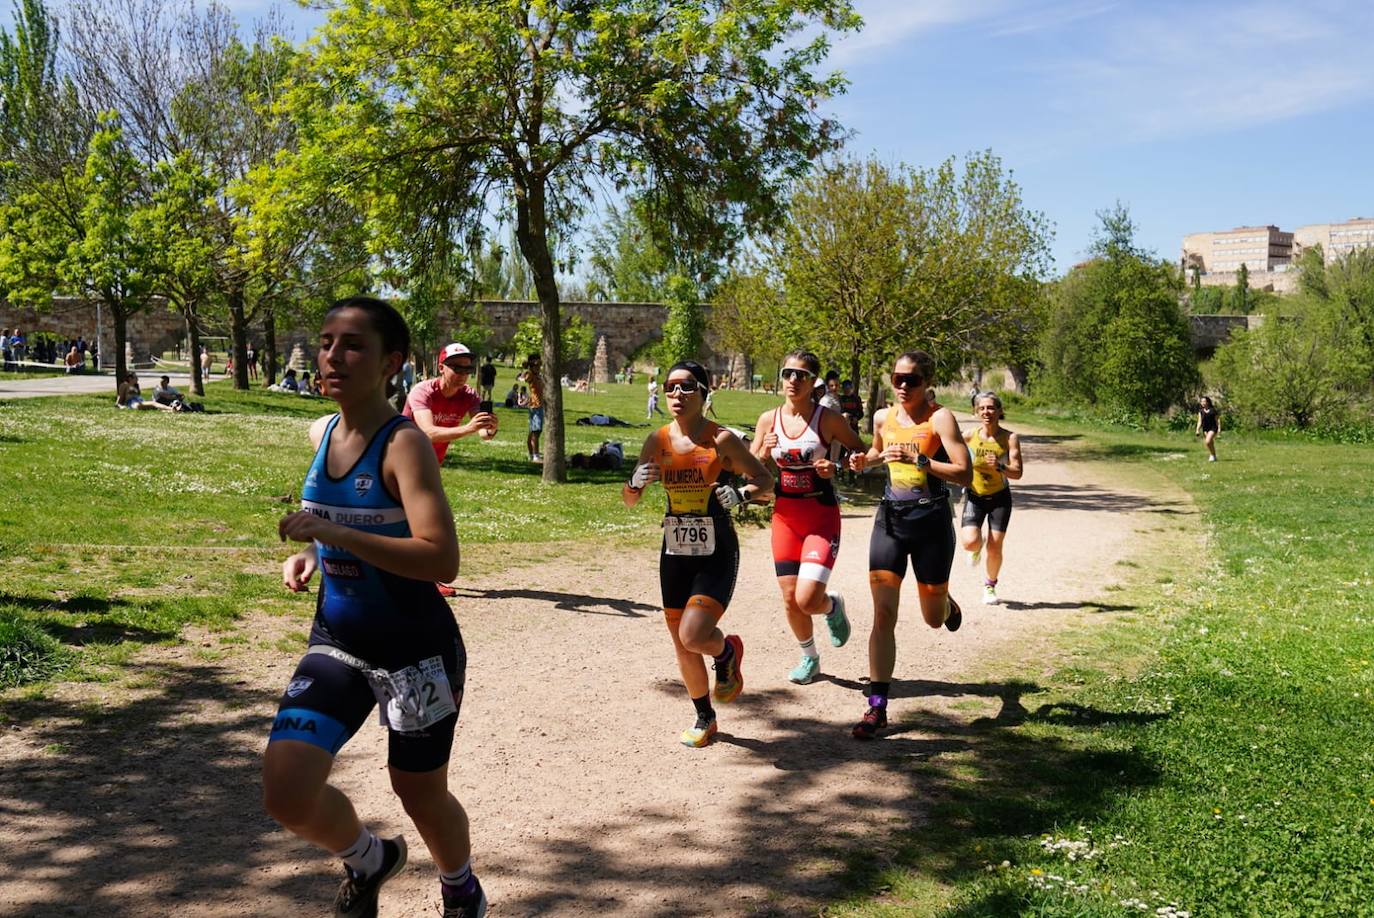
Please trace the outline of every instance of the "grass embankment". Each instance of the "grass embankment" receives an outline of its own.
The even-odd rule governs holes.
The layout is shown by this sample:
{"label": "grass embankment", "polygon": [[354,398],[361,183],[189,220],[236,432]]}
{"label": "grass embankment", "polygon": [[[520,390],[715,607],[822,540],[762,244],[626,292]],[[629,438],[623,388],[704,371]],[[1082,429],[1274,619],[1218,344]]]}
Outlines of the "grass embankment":
{"label": "grass embankment", "polygon": [[975,772],[957,762],[916,764],[931,791],[930,822],[882,860],[852,866],[858,896],[827,914],[980,916],[1259,915],[1374,915],[1374,872],[1367,867],[1374,836],[1374,586],[1369,561],[1374,534],[1374,448],[1227,435],[1219,441],[1220,463],[1204,463],[1201,446],[1186,435],[1101,432],[1060,424],[1061,433],[1083,435],[1084,454],[1110,464],[1143,486],[1163,472],[1200,507],[1206,550],[1193,556],[1184,540],[1150,540],[1158,554],[1139,558],[1135,586],[1112,594],[1112,603],[1138,611],[1070,638],[1080,653],[1047,680],[1026,661],[1044,693],[1023,696],[1028,715],[1019,727],[988,727]]}
{"label": "grass embankment", "polygon": [[[255,389],[241,394],[224,381],[208,387],[206,414],[119,411],[106,394],[0,402],[0,480],[5,482],[5,512],[0,515],[0,557],[5,557],[5,577],[0,589],[0,687],[66,674],[96,677],[144,643],[175,640],[188,622],[223,627],[242,612],[304,610],[315,598],[291,596],[278,587],[278,566],[289,550],[275,540],[276,519],[296,506],[310,455],[308,424],[332,408],[332,402]],[[618,485],[628,472],[571,472],[569,485],[543,487],[539,468],[526,458],[527,411],[497,408],[502,430],[490,444],[470,436],[453,444],[441,472],[464,547],[464,573],[541,555],[540,544],[651,538],[662,506],[652,499],[629,511],[620,500]],[[568,453],[593,452],[605,439],[621,441],[632,463],[646,434],[664,421],[644,422],[645,386],[610,385],[596,394],[566,393]],[[773,397],[724,391],[714,401],[723,422],[751,426]],[[577,426],[574,420],[603,412],[635,424],[629,428]],[[501,367],[498,395],[508,387],[515,371]]]}

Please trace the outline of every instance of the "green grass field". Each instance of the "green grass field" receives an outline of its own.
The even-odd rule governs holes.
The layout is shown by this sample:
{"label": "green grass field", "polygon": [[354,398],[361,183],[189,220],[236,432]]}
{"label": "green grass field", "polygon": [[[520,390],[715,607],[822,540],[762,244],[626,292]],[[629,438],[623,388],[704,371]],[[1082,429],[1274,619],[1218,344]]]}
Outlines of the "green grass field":
{"label": "green grass field", "polygon": [[[6,512],[0,515],[0,552],[7,572],[0,590],[0,686],[63,674],[97,678],[142,643],[176,640],[182,626],[195,622],[220,628],[247,610],[286,611],[313,602],[277,589],[278,564],[290,552],[275,539],[275,521],[296,504],[310,456],[308,425],[333,407],[330,401],[256,390],[236,393],[226,381],[208,387],[205,414],[118,411],[104,395],[0,401],[0,481],[6,482]],[[457,521],[467,574],[538,553],[519,544],[653,539],[662,507],[654,500],[626,510],[618,493],[627,472],[570,472],[570,484],[551,488],[540,481],[540,468],[526,459],[527,411],[497,408],[502,430],[492,443],[469,437],[452,445],[441,473]],[[613,384],[597,394],[567,393],[567,451],[592,453],[605,439],[620,440],[630,461],[659,420],[644,422],[644,387]],[[722,422],[751,426],[773,398],[724,391],[715,398]],[[579,426],[572,422],[593,412],[610,414],[637,425],[627,428]],[[515,371],[504,367],[497,391],[503,394]]]}
{"label": "green grass field", "polygon": [[1143,487],[1163,476],[1185,489],[1201,510],[1206,547],[1194,554],[1195,539],[1153,539],[1134,588],[1112,598],[1140,613],[1067,640],[1080,642],[1070,662],[1022,696],[1025,721],[1009,729],[988,728],[979,774],[961,774],[958,765],[918,764],[932,788],[931,823],[884,859],[852,865],[855,896],[827,915],[1082,916],[1158,915],[1349,916],[1374,914],[1374,873],[1366,868],[1374,832],[1374,612],[1369,552],[1374,536],[1374,498],[1366,484],[1374,470],[1374,448],[1223,435],[1218,464],[1204,463],[1200,445],[1189,436],[1097,432],[1060,424],[1062,434],[1083,436],[1087,452]]}

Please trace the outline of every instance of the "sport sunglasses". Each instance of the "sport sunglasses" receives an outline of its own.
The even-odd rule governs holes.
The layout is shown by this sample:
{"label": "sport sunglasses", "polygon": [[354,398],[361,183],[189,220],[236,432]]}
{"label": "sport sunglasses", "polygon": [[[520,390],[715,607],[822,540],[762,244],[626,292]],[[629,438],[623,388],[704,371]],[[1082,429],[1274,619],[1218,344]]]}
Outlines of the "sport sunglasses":
{"label": "sport sunglasses", "polygon": [[894,389],[906,386],[912,388],[921,386],[925,381],[924,377],[920,374],[914,373],[893,373],[891,378]]}
{"label": "sport sunglasses", "polygon": [[666,394],[677,395],[694,393],[700,390],[700,385],[698,381],[694,379],[688,379],[686,380],[680,380],[665,384],[664,390]]}
{"label": "sport sunglasses", "polygon": [[785,381],[806,381],[804,380],[815,378],[816,374],[807,369],[799,368],[783,368],[779,374],[780,378]]}

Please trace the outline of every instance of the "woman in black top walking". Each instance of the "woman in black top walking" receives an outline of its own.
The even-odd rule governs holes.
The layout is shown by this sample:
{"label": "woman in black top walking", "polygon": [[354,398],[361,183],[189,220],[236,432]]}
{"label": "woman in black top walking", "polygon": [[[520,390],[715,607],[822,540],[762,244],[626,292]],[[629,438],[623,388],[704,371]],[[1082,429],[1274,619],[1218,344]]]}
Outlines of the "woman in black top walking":
{"label": "woman in black top walking", "polygon": [[1207,460],[1212,462],[1216,461],[1215,441],[1220,429],[1219,415],[1209,397],[1203,396],[1200,401],[1200,405],[1195,432],[1195,436],[1202,435],[1209,455]]}

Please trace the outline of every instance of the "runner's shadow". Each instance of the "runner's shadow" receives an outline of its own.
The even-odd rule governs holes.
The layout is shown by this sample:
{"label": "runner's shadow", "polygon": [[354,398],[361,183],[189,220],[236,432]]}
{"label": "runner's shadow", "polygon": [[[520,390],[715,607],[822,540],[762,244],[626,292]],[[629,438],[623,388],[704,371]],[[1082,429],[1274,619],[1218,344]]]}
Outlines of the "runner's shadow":
{"label": "runner's shadow", "polygon": [[[634,601],[569,593],[524,589],[481,589],[462,586],[457,589],[459,597],[502,600],[507,599],[526,599],[552,603],[556,610],[601,615],[612,614],[632,618],[643,618],[646,614],[660,611],[658,607]],[[613,610],[608,613],[602,609]]]}
{"label": "runner's shadow", "polygon": [[1118,604],[1106,603],[1093,600],[1085,601],[1077,601],[1071,600],[1056,602],[1026,602],[1014,600],[1003,599],[1000,604],[1007,609],[1014,611],[1071,610],[1080,610],[1097,613],[1136,611],[1139,607],[1133,604]]}
{"label": "runner's shadow", "polygon": [[[132,663],[121,666],[132,679],[93,704],[75,704],[58,697],[10,697],[5,700],[5,739],[17,753],[0,759],[0,836],[7,837],[1,880],[34,879],[22,900],[8,899],[5,915],[26,918],[72,913],[136,915],[155,900],[158,914],[220,910],[280,914],[299,914],[299,894],[326,900],[335,881],[333,864],[281,830],[262,810],[260,785],[261,753],[280,687],[262,688],[215,665],[152,665]],[[302,860],[301,871],[266,872],[272,864]]]}
{"label": "runner's shadow", "polygon": [[1164,506],[1147,497],[1087,486],[1042,483],[1038,484],[1021,484],[1013,487],[1013,499],[1017,508],[1042,509],[1061,511],[1103,511],[1113,513],[1126,513],[1152,509]]}

